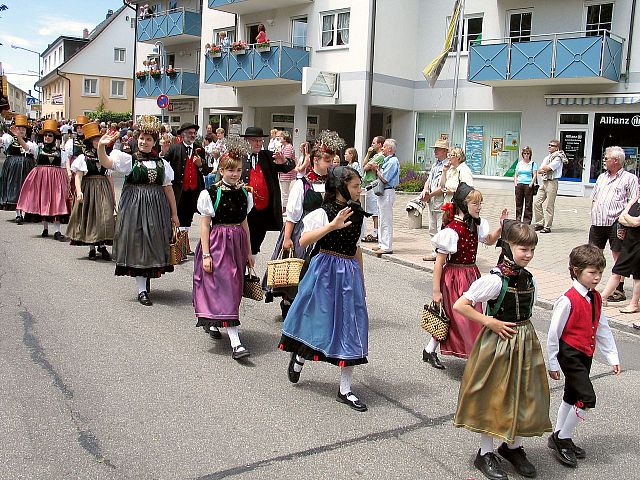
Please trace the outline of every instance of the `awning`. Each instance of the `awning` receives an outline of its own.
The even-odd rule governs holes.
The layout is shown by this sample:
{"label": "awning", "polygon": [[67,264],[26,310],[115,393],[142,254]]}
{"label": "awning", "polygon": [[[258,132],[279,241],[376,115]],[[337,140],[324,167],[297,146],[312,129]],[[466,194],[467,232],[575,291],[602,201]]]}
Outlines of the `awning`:
{"label": "awning", "polygon": [[563,105],[619,105],[640,103],[640,93],[621,93],[619,94],[566,94],[544,95],[546,106]]}

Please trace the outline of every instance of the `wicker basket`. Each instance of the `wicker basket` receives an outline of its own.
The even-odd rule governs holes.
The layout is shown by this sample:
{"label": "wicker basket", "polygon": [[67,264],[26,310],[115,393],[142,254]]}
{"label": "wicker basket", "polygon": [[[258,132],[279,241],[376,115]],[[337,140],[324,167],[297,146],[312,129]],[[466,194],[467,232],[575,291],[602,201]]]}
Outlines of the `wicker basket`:
{"label": "wicker basket", "polygon": [[443,341],[447,339],[450,323],[450,321],[445,313],[441,303],[437,304],[433,302],[429,305],[424,305],[421,317],[421,327],[433,336],[437,341]]}
{"label": "wicker basket", "polygon": [[248,273],[244,275],[243,292],[243,297],[258,301],[262,301],[264,298],[264,293],[262,289],[260,278],[255,274],[254,268],[249,268]]}
{"label": "wicker basket", "polygon": [[304,264],[304,260],[294,257],[293,249],[289,251],[289,258],[283,258],[284,251],[282,249],[277,260],[267,261],[267,287],[272,288],[277,288],[297,286],[299,284],[300,274]]}
{"label": "wicker basket", "polygon": [[182,236],[179,233],[175,225],[172,225],[172,236],[170,244],[170,250],[169,261],[171,265],[176,265],[180,263],[185,257],[183,251],[183,243],[181,240]]}

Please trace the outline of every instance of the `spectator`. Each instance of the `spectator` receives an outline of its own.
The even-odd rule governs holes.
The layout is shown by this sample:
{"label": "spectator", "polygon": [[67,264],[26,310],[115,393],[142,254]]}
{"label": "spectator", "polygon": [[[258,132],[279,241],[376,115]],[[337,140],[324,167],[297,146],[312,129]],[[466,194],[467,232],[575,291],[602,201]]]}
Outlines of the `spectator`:
{"label": "spectator", "polygon": [[465,161],[466,157],[464,151],[459,147],[454,147],[449,149],[447,156],[448,161],[443,164],[443,173],[441,177],[440,186],[445,196],[445,201],[450,203],[458,186],[463,182],[472,187],[473,185],[473,178],[472,173]]}
{"label": "spectator", "polygon": [[531,224],[532,216],[533,193],[536,182],[536,176],[538,165],[532,161],[532,151],[529,146],[525,146],[521,152],[522,159],[517,163],[516,170],[514,174],[515,195],[516,207],[516,214],[515,218],[520,221],[527,224]]}
{"label": "spectator", "polygon": [[[294,169],[287,173],[279,172],[278,177],[280,185],[283,214],[286,210],[290,189],[297,176],[297,171]],[[282,130],[279,135],[280,145],[281,145],[279,150],[285,158],[295,159],[295,150],[291,142],[291,136],[289,132]]]}
{"label": "spectator", "polygon": [[211,125],[210,123],[206,125],[206,130],[205,135],[212,134],[213,134],[213,125]]}
{"label": "spectator", "polygon": [[368,149],[363,161],[363,168],[364,174],[363,181],[363,185],[366,191],[365,198],[365,211],[372,216],[373,225],[373,229],[372,233],[365,236],[361,241],[369,243],[378,243],[378,213],[377,198],[373,191],[373,184],[376,180],[376,173],[378,168],[381,167],[384,161],[384,156],[382,149],[385,139],[383,136],[377,136],[372,139],[371,145]]}
{"label": "spectator", "polygon": [[[566,157],[563,152],[559,150],[560,141],[556,139],[552,139],[548,145],[549,154],[544,158],[538,171],[538,175],[542,182],[534,203],[535,230],[541,233],[550,233],[554,215],[554,208],[558,187],[558,179],[561,177],[563,164],[566,163]],[[544,205],[544,215],[543,212],[543,203]]]}
{"label": "spectator", "polygon": [[[428,202],[429,226],[429,234],[431,239],[441,230],[442,214],[441,208],[444,202],[444,194],[440,182],[442,176],[444,164],[450,147],[448,140],[438,139],[432,147],[434,151],[435,162],[432,166],[427,180],[425,183],[421,196],[422,200]],[[435,261],[437,257],[435,247],[432,246],[432,251],[430,255],[423,257],[423,261]]]}
{"label": "spectator", "polygon": [[345,149],[345,161],[347,162],[347,166],[351,167],[359,173],[360,177],[363,177],[364,172],[360,163],[358,159],[358,153],[356,149],[352,147]]}
{"label": "spectator", "polygon": [[399,162],[396,156],[396,141],[393,139],[386,139],[383,145],[382,152],[384,156],[382,167],[377,167],[375,170],[378,180],[385,184],[383,195],[377,196],[377,200],[379,215],[380,229],[378,246],[372,249],[379,255],[393,253],[392,245],[393,237],[393,207],[395,200],[395,188],[399,183]]}
{"label": "spectator", "polygon": [[261,43],[265,43],[269,41],[267,37],[266,30],[264,24],[260,23],[258,26],[258,32],[259,32],[255,39],[256,43],[260,44]]}
{"label": "spectator", "polygon": [[309,142],[303,142],[300,146],[300,155],[297,162],[295,169],[297,178],[301,178],[305,176],[311,164],[311,148]]}
{"label": "spectator", "polygon": [[[624,170],[625,151],[617,145],[605,149],[604,163],[606,171],[599,175],[591,196],[592,201],[591,212],[591,225],[589,233],[589,243],[596,246],[603,251],[608,241],[614,262],[618,261],[623,245],[622,240],[618,238],[618,228],[622,228],[617,222],[618,218],[628,204],[638,197],[638,180],[635,175]],[[624,291],[624,280],[621,276],[615,290],[611,294],[603,298],[607,301],[615,302],[627,300]]]}
{"label": "spectator", "polygon": [[270,132],[270,138],[267,150],[273,152],[277,151],[279,146],[280,146],[280,142],[279,131],[276,129],[271,129]]}

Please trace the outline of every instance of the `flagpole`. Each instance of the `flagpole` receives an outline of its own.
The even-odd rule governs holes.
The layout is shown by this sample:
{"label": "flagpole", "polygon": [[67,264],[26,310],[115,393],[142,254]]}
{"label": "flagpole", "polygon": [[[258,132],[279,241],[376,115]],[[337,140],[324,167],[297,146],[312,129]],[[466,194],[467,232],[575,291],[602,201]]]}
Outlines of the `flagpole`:
{"label": "flagpole", "polygon": [[454,146],[454,138],[455,116],[457,104],[458,82],[463,35],[465,4],[465,0],[461,0],[460,9],[458,15],[458,28],[456,50],[456,55],[454,79],[452,98],[451,114],[450,118],[449,141],[450,145]]}

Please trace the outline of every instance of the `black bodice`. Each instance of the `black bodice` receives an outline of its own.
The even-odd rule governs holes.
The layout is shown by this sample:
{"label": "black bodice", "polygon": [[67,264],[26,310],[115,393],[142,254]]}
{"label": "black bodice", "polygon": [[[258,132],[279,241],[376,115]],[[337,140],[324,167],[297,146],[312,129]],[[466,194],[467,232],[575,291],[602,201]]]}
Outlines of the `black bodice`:
{"label": "black bodice", "polygon": [[86,165],[87,165],[87,173],[84,175],[89,176],[100,175],[105,176],[107,172],[107,169],[100,165],[99,161],[97,157],[97,153],[95,149],[86,149],[84,153]]}
{"label": "black bodice", "polygon": [[305,193],[303,199],[303,216],[307,215],[308,213],[321,207],[322,205],[323,197],[321,193],[314,191],[311,183],[304,177],[300,180],[302,180],[304,187],[303,186]]}
{"label": "black bodice", "polygon": [[[496,319],[507,322],[520,322],[531,318],[533,309],[535,288],[534,286],[533,277],[529,271],[522,269],[518,275],[508,276],[508,288],[505,294],[502,304],[494,316]],[[493,309],[498,299],[487,301],[489,309]],[[495,269],[490,273],[498,275],[504,279],[503,275],[499,270]]]}
{"label": "black bodice", "polygon": [[[361,212],[353,212],[349,219],[352,223],[349,226],[342,229],[332,231],[319,240],[319,249],[332,251],[347,256],[354,256],[357,250],[357,245],[361,232],[364,216]],[[346,207],[345,205],[335,202],[323,204],[321,208],[326,211],[329,222],[333,221],[337,215],[339,211]]]}
{"label": "black bodice", "polygon": [[243,222],[247,215],[248,202],[247,193],[243,188],[229,188],[222,186],[212,185],[208,190],[213,205],[215,206],[218,194],[220,191],[220,199],[218,204],[215,208],[215,215],[212,219],[213,225],[222,224],[238,224]]}
{"label": "black bodice", "polygon": [[75,135],[73,139],[73,150],[72,155],[73,157],[77,157],[82,154],[83,154],[85,149],[84,140],[84,136]]}
{"label": "black bodice", "polygon": [[6,156],[19,156],[32,157],[32,155],[29,151],[25,153],[15,137],[14,138],[13,142],[6,148],[5,152]]}
{"label": "black bodice", "polygon": [[61,166],[61,150],[54,145],[50,144],[41,145],[36,161],[37,165],[48,166]]}
{"label": "black bodice", "polygon": [[[164,182],[165,170],[163,160],[156,155],[149,153],[136,152],[133,155],[132,161],[133,163],[131,172],[125,177],[125,183],[130,184],[146,185],[153,184],[162,186]],[[148,168],[142,163],[148,161],[155,162],[155,168]]]}

